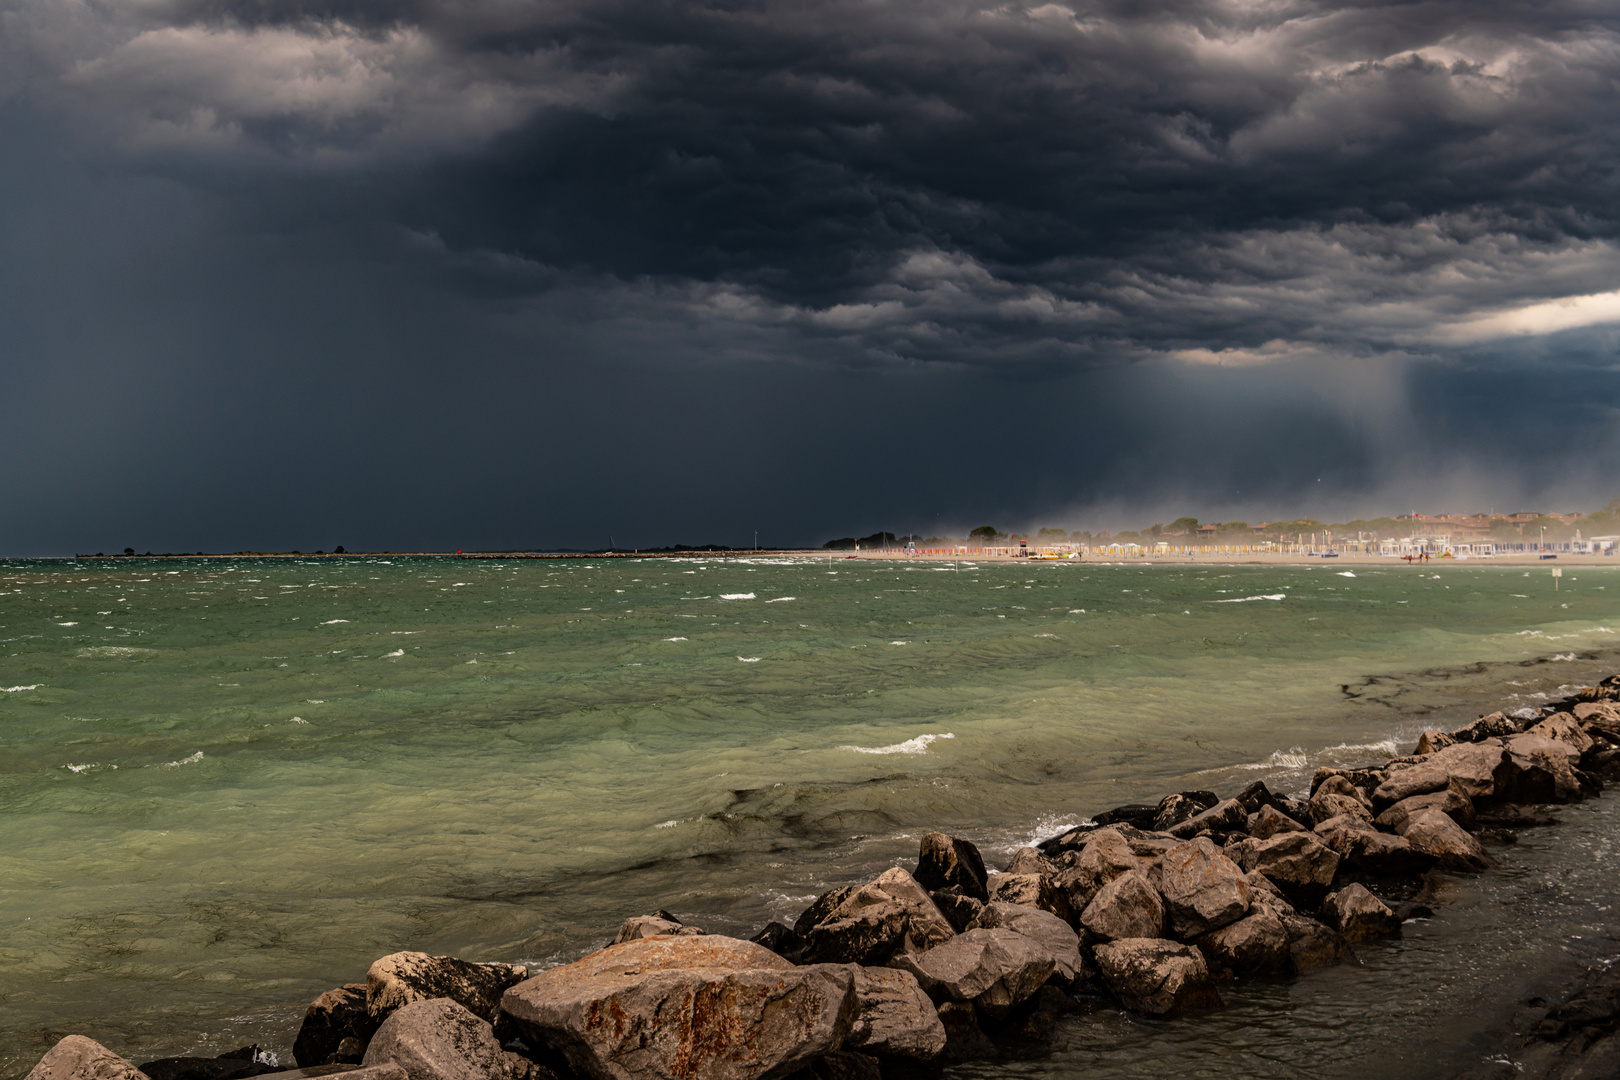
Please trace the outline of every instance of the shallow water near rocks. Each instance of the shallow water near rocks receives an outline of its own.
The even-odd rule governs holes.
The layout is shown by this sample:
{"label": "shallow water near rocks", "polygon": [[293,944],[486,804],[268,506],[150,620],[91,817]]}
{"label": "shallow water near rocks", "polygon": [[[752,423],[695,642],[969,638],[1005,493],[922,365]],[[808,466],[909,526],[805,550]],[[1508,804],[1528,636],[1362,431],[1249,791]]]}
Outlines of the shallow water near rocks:
{"label": "shallow water near rocks", "polygon": [[[60,1033],[80,1031],[137,1060],[263,1043],[286,1060],[302,1009],[321,989],[361,978],[372,958],[403,948],[540,964],[571,960],[606,940],[623,917],[664,906],[714,931],[747,935],[771,918],[791,917],[821,891],[914,859],[919,835],[936,826],[976,840],[992,862],[1093,812],[1190,786],[1230,793],[1253,778],[1298,791],[1319,764],[1362,764],[1408,748],[1425,726],[1452,726],[1492,707],[1529,704],[1616,670],[1620,573],[1584,566],[1555,593],[1546,572],[1473,564],[1375,568],[1055,564],[955,566],[760,559],[497,561],[343,559],[0,563],[0,1077],[21,1076]],[[1486,1050],[1523,986],[1562,971],[1613,929],[1605,904],[1614,885],[1612,798],[1560,811],[1566,823],[1499,850],[1505,870],[1458,886],[1455,901],[1401,941],[1363,949],[1364,966],[1228,989],[1222,1012],[1157,1025],[1104,1012],[1067,1023],[1051,1053],[962,1070],[964,1075],[1444,1075]]]}

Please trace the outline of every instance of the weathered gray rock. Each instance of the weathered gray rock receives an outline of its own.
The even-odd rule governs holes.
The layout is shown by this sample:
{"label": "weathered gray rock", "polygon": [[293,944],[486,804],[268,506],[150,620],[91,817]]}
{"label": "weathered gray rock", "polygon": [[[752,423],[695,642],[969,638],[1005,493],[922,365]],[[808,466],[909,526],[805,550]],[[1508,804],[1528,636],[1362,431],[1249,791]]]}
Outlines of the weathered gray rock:
{"label": "weathered gray rock", "polygon": [[1431,808],[1408,815],[1402,836],[1414,849],[1432,855],[1443,869],[1466,871],[1485,870],[1491,863],[1480,843],[1441,810]]}
{"label": "weathered gray rock", "polygon": [[1242,870],[1207,838],[1197,838],[1185,842],[1166,852],[1149,872],[1149,881],[1164,899],[1167,923],[1177,937],[1189,938],[1238,920],[1249,912],[1249,889]]}
{"label": "weathered gray rock", "polygon": [[634,916],[627,918],[621,927],[612,944],[621,944],[627,941],[663,935],[695,935],[705,933],[702,929],[682,923],[677,917],[666,911],[661,911],[651,915]]}
{"label": "weathered gray rock", "polygon": [[1533,731],[1507,738],[1506,744],[1510,773],[1509,779],[1502,785],[1501,796],[1509,801],[1532,804],[1577,802],[1584,798],[1584,790],[1577,769],[1580,753],[1568,742],[1547,738]]}
{"label": "weathered gray rock", "polygon": [[1354,944],[1365,941],[1399,935],[1401,923],[1399,918],[1363,886],[1357,882],[1329,895],[1324,901],[1321,910],[1348,943]]}
{"label": "weathered gray rock", "polygon": [[1233,847],[1231,854],[1245,872],[1258,870],[1274,883],[1293,903],[1314,907],[1330,888],[1338,868],[1339,856],[1315,837],[1304,833],[1282,833],[1268,840],[1249,840]]}
{"label": "weathered gray rock", "polygon": [[68,1035],[55,1044],[40,1060],[24,1080],[147,1080],[146,1075],[130,1062],[120,1057],[100,1044],[84,1036]]}
{"label": "weathered gray rock", "polygon": [[999,874],[990,876],[987,892],[990,902],[1000,902],[1035,907],[1048,911],[1067,922],[1072,920],[1072,910],[1065,892],[1059,887],[1055,876],[1044,874]]}
{"label": "weathered gray rock", "polygon": [[367,972],[366,987],[367,1010],[372,1020],[380,1023],[395,1010],[413,1002],[438,998],[450,998],[482,1019],[492,1020],[504,990],[527,976],[524,966],[498,963],[475,963],[448,956],[433,956],[418,952],[398,952],[375,961]]}
{"label": "weathered gray rock", "polygon": [[1095,955],[1103,981],[1126,1008],[1153,1016],[1165,1016],[1191,1010],[1219,1007],[1220,999],[1204,957],[1197,948],[1162,939],[1136,938],[1120,940],[1096,946]]}
{"label": "weathered gray rock", "polygon": [[1245,829],[1254,839],[1265,840],[1283,832],[1304,832],[1307,828],[1269,804],[1248,816]]}
{"label": "weathered gray rock", "polygon": [[[826,895],[801,918],[795,928],[803,942],[802,958],[808,963],[856,963],[872,966],[881,965],[897,952],[920,952],[952,937],[955,930],[924,889],[903,869],[896,867],[887,871],[867,885]],[[807,926],[807,920],[818,915],[818,921]]]}
{"label": "weathered gray rock", "polygon": [[1242,830],[1248,819],[1242,805],[1235,799],[1228,799],[1168,829],[1172,836],[1180,838],[1190,838],[1206,830],[1216,833],[1224,833]]}
{"label": "weathered gray rock", "polygon": [[307,1009],[293,1047],[294,1058],[300,1069],[329,1064],[345,1039],[354,1039],[362,1047],[369,1041],[377,1026],[367,1009],[365,984],[351,984],[325,992],[316,998]]}
{"label": "weathered gray rock", "polygon": [[408,1080],[526,1080],[530,1073],[530,1062],[503,1050],[490,1024],[449,998],[413,1001],[394,1010],[377,1030],[366,1051],[362,1066],[377,1066],[391,1062],[404,1070]]}
{"label": "weathered gray rock", "polygon": [[931,832],[924,836],[920,845],[918,870],[913,877],[926,891],[956,886],[965,894],[983,902],[988,899],[986,888],[987,875],[983,860],[976,846],[968,841],[938,832]]}
{"label": "weathered gray rock", "polygon": [[1034,994],[1051,976],[1057,966],[1053,955],[1033,939],[1008,929],[973,929],[925,952],[898,957],[895,964],[914,974],[922,988],[935,1000],[971,1001],[978,1013],[994,1018],[1005,1015],[1011,1008]]}
{"label": "weathered gray rock", "polygon": [[842,1046],[859,1012],[850,966],[826,964],[797,967],[758,945],[717,935],[641,939],[601,950],[571,964],[544,971],[506,991],[501,1011],[525,1040],[560,1051],[574,1070],[595,1080],[693,1080],[755,1080],[783,1075]]}
{"label": "weathered gray rock", "polygon": [[1283,913],[1278,915],[1289,935],[1289,968],[1292,973],[1298,974],[1354,959],[1353,950],[1338,932],[1313,919],[1294,913]]}
{"label": "weathered gray rock", "polygon": [[1140,871],[1131,870],[1111,880],[1100,889],[1081,915],[1080,924],[1092,935],[1101,940],[1159,937],[1165,933],[1166,915],[1164,902],[1159,893]]}
{"label": "weathered gray rock", "polygon": [[972,929],[1008,929],[1034,940],[1052,955],[1056,965],[1054,975],[1067,983],[1072,982],[1084,973],[1080,954],[1080,937],[1067,923],[1046,911],[1032,907],[993,902],[984,907]]}
{"label": "weathered gray rock", "polygon": [[896,969],[852,966],[853,984],[858,1010],[844,1047],[876,1055],[931,1060],[944,1051],[946,1034],[933,1002],[923,990],[912,972]]}
{"label": "weathered gray rock", "polygon": [[1259,974],[1281,974],[1289,969],[1289,936],[1278,912],[1263,902],[1256,901],[1252,906],[1251,913],[1242,919],[1200,936],[1194,940],[1213,971],[1244,975]]}
{"label": "weathered gray rock", "polygon": [[1410,814],[1423,809],[1440,809],[1466,828],[1474,819],[1473,801],[1462,792],[1459,785],[1449,785],[1445,789],[1427,794],[1410,797],[1392,805],[1377,817],[1376,823],[1379,827],[1398,834],[1403,831],[1405,821]]}

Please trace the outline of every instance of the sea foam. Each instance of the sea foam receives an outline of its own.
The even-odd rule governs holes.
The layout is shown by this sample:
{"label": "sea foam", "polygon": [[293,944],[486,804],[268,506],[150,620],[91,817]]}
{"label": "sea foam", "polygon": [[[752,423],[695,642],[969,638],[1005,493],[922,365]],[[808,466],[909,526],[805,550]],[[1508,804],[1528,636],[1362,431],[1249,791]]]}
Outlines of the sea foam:
{"label": "sea foam", "polygon": [[890,755],[895,754],[918,755],[926,753],[929,745],[940,739],[954,739],[954,733],[924,734],[903,742],[881,747],[865,747],[853,745],[844,745],[837,749],[871,755]]}

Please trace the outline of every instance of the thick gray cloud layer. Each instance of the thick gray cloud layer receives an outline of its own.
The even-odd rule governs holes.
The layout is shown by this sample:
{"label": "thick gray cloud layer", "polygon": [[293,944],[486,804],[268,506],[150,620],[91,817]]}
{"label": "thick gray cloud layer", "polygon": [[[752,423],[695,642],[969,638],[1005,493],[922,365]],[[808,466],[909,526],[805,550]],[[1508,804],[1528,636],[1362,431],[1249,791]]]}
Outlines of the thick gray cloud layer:
{"label": "thick gray cloud layer", "polygon": [[[266,545],[336,529],[359,543],[594,544],[613,522],[636,543],[742,539],[761,523],[778,543],[865,528],[924,528],[1181,508],[1207,516],[1401,509],[1387,500],[1501,503],[1604,498],[1620,453],[1615,426],[1620,19],[1601,3],[1263,3],[1215,0],[1146,4],[440,2],[149,0],[117,8],[52,0],[1,0],[0,339],[15,381],[0,445],[31,465],[4,548],[115,545],[114,529],[161,535],[138,546]],[[136,445],[167,455],[138,470]]]}

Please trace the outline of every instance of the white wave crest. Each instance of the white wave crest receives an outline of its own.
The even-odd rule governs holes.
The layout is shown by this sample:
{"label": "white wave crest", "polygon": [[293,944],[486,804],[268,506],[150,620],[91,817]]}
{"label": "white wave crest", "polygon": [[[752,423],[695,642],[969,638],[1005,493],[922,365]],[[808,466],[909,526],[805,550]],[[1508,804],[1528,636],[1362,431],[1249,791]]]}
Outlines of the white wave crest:
{"label": "white wave crest", "polygon": [[1395,739],[1391,737],[1380,741],[1369,743],[1347,744],[1342,743],[1337,745],[1325,748],[1321,753],[1341,753],[1352,752],[1363,753],[1368,752],[1384,754],[1391,757],[1397,756],[1398,751]]}
{"label": "white wave crest", "polygon": [[79,774],[104,768],[114,770],[119,767],[115,764],[102,766],[100,763],[87,763],[77,764],[69,763],[63,767],[76,774]]}
{"label": "white wave crest", "polygon": [[873,755],[890,755],[895,754],[918,755],[926,753],[929,745],[940,739],[954,739],[954,733],[924,734],[903,742],[881,747],[864,747],[853,745],[845,745],[837,748],[841,750]]}
{"label": "white wave crest", "polygon": [[0,692],[11,693],[35,690],[44,684],[30,684],[28,685],[20,685],[4,688],[0,688]]}
{"label": "white wave crest", "polygon": [[295,716],[288,721],[295,724],[308,725],[309,721],[303,719],[303,718]]}
{"label": "white wave crest", "polygon": [[679,642],[689,640],[685,637],[670,637],[670,638],[661,639],[666,642]]}
{"label": "white wave crest", "polygon": [[199,750],[190,756],[164,764],[162,767],[177,767],[193,763],[201,762],[204,758],[204,753]]}
{"label": "white wave crest", "polygon": [[1308,763],[1308,756],[1302,747],[1295,746],[1286,750],[1276,750],[1261,762],[1243,764],[1235,767],[1240,769],[1249,771],[1283,768],[1302,768]]}
{"label": "white wave crest", "polygon": [[678,826],[678,819],[670,819],[670,820],[656,824],[654,828],[670,828]]}
{"label": "white wave crest", "polygon": [[321,623],[321,625],[330,625],[350,622],[346,619],[333,619]]}
{"label": "white wave crest", "polygon": [[755,599],[755,593],[748,593],[720,594],[720,599],[725,600],[750,600]]}
{"label": "white wave crest", "polygon": [[1223,600],[1211,601],[1213,603],[1235,603],[1265,600],[1270,601],[1281,601],[1286,599],[1286,594],[1269,594]]}
{"label": "white wave crest", "polygon": [[1577,658],[1576,654],[1572,653],[1567,653],[1565,654],[1556,654],[1549,658],[1554,661],[1575,661]]}
{"label": "white wave crest", "polygon": [[77,654],[79,658],[129,658],[156,653],[156,650],[136,647],[100,646],[80,649]]}
{"label": "white wave crest", "polygon": [[737,659],[742,662],[747,663],[752,663],[759,662],[760,657],[744,657],[739,655]]}
{"label": "white wave crest", "polygon": [[1342,572],[1338,572],[1336,576],[1340,576],[1350,578],[1354,578],[1357,576],[1354,572],[1348,571],[1344,571]]}
{"label": "white wave crest", "polygon": [[765,603],[771,603],[793,601],[798,598],[791,596],[785,596],[770,599],[765,601]]}
{"label": "white wave crest", "polygon": [[401,657],[405,654],[403,649],[398,649],[393,652],[384,654],[383,658],[392,658]]}

